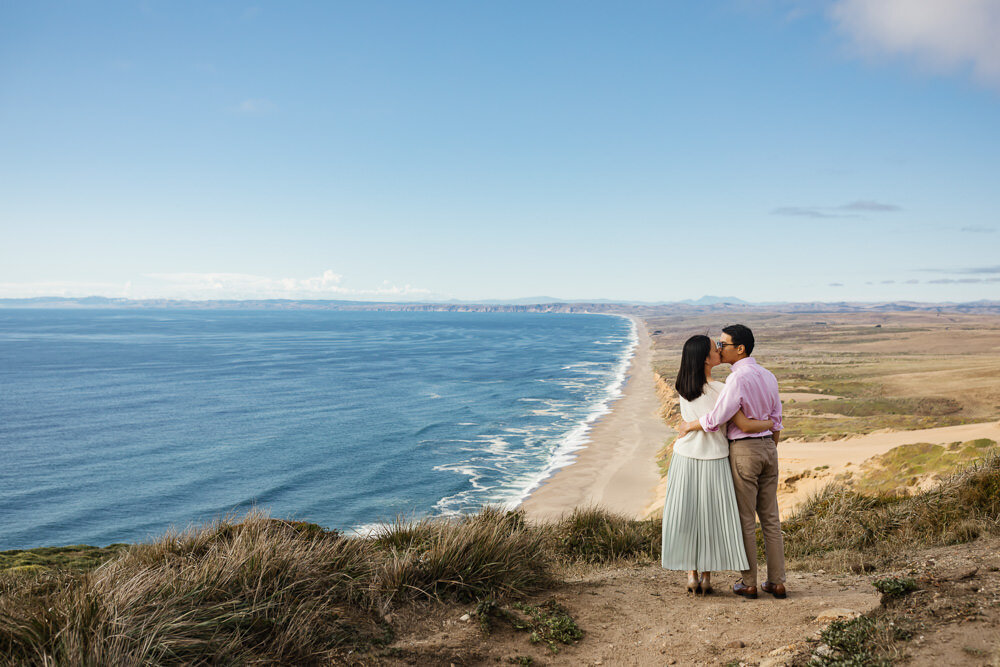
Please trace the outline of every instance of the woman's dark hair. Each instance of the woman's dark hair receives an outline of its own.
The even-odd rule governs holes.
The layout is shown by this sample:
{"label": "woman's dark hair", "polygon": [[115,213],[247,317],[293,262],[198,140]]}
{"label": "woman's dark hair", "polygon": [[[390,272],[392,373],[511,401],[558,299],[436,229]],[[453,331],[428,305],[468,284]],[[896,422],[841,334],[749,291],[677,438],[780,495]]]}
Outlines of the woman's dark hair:
{"label": "woman's dark hair", "polygon": [[711,340],[706,335],[696,335],[689,338],[684,344],[680,366],[675,383],[675,387],[680,396],[689,401],[693,401],[703,394],[706,382],[705,363],[711,348]]}

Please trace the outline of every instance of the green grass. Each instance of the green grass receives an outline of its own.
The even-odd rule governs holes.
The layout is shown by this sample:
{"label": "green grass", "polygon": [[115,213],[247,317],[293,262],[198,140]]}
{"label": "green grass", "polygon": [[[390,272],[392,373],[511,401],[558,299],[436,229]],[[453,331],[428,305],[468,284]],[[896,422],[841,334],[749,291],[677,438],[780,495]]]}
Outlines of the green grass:
{"label": "green grass", "polygon": [[575,642],[583,637],[583,633],[566,608],[553,599],[549,599],[538,605],[531,605],[518,601],[508,607],[491,598],[481,601],[477,605],[472,614],[478,621],[481,628],[485,634],[491,633],[496,622],[502,622],[519,631],[528,632],[531,643],[545,643],[552,653],[558,653],[560,644],[567,645]]}
{"label": "green grass", "polygon": [[45,547],[23,550],[0,551],[0,570],[36,570],[55,567],[88,570],[95,567],[119,554],[129,546],[125,544],[113,544],[106,547],[97,547],[86,545],[75,545],[60,547]]}
{"label": "green grass", "polygon": [[925,479],[941,479],[962,469],[992,452],[997,451],[997,443],[989,438],[962,442],[956,442],[946,445],[919,443],[900,446],[865,462],[852,484],[852,488],[861,493],[872,494],[908,494],[913,486]]}

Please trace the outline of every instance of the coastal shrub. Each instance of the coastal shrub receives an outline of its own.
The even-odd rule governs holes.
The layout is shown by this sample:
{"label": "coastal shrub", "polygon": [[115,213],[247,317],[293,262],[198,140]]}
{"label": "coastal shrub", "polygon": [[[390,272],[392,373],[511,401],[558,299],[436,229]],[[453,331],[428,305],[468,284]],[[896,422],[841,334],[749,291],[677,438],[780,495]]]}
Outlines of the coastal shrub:
{"label": "coastal shrub", "polygon": [[892,628],[881,619],[871,616],[860,616],[850,620],[835,620],[820,633],[821,640],[833,651],[830,655],[816,655],[809,663],[809,667],[871,667],[890,666],[892,662],[886,649],[892,645]]}
{"label": "coastal shrub", "polygon": [[599,563],[625,559],[638,559],[659,560],[661,547],[661,523],[659,519],[633,520],[598,507],[577,508],[554,526],[554,549],[566,560]]}
{"label": "coastal shrub", "polygon": [[881,603],[884,604],[889,601],[901,598],[917,589],[917,582],[912,578],[908,578],[888,577],[874,581],[873,585],[881,594]]}

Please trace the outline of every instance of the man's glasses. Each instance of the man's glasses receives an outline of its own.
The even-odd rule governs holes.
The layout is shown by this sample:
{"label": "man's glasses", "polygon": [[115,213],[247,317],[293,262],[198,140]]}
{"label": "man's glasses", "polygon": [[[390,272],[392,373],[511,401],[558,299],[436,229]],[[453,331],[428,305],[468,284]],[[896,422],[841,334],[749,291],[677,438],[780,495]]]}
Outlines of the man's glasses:
{"label": "man's glasses", "polygon": [[728,343],[721,341],[717,341],[716,344],[717,349],[721,350],[725,348],[723,347],[730,346],[737,346],[736,344],[732,343]]}

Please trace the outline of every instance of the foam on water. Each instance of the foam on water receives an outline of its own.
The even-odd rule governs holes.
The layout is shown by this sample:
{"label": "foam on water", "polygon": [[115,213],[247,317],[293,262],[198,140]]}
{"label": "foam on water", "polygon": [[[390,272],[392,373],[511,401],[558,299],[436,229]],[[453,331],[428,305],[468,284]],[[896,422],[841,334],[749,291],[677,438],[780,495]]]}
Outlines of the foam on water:
{"label": "foam on water", "polygon": [[412,517],[473,511],[485,503],[514,506],[586,444],[590,428],[620,395],[638,337],[634,326],[617,318],[572,314],[446,313],[344,313],[316,311],[22,311],[0,310],[0,435],[6,462],[0,469],[0,550],[47,545],[136,541],[261,503],[276,516],[300,518],[333,528],[366,530],[401,514]]}

